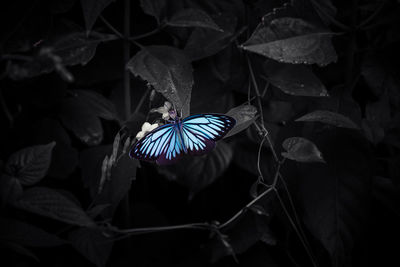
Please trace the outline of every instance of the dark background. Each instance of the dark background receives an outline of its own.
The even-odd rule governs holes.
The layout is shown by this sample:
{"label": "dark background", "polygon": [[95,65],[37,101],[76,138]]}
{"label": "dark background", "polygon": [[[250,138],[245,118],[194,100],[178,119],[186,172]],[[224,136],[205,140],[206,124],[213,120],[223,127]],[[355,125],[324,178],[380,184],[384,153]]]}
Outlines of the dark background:
{"label": "dark background", "polygon": [[[110,1],[79,0],[35,1],[1,1],[0,48],[0,246],[2,266],[368,266],[399,266],[400,210],[399,184],[400,172],[400,82],[399,78],[400,2],[392,0],[363,1],[295,0],[286,4],[282,1],[223,0],[219,1],[186,0]],[[127,154],[144,122],[162,122],[161,114],[150,111],[163,105],[165,100],[182,95],[191,95],[190,114],[209,112],[228,113],[239,121],[232,136],[218,142],[214,151],[203,157],[186,157],[178,164],[166,167],[129,158]],[[282,48],[279,60],[273,49],[267,48],[269,35],[262,31],[267,28],[276,34],[278,50]],[[316,110],[332,111],[302,122],[295,120]],[[283,141],[299,136],[306,139],[292,139],[295,149]],[[134,235],[126,235],[120,229],[137,229]],[[289,17],[287,27],[274,23]],[[275,181],[274,190],[258,198]],[[164,231],[161,226],[176,226],[180,229]],[[241,209],[244,213],[236,219],[229,220]],[[200,223],[206,229],[196,229],[191,223]],[[178,94],[171,91],[170,84],[177,85]],[[293,44],[287,39],[294,36],[300,36]],[[163,79],[172,74],[171,84]],[[256,202],[244,209],[256,197]]]}

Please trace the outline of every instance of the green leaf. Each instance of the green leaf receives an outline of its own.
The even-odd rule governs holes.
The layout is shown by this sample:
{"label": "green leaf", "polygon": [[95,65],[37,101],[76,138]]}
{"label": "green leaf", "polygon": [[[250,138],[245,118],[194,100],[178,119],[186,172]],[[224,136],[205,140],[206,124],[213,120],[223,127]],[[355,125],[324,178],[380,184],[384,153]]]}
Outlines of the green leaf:
{"label": "green leaf", "polygon": [[166,0],[140,0],[140,3],[142,8],[144,12],[145,13],[152,16],[156,18],[157,22],[160,24],[161,21],[163,16],[163,12],[165,12],[166,4]]}
{"label": "green leaf", "polygon": [[207,28],[218,31],[223,31],[213,20],[208,14],[200,9],[196,9],[188,8],[189,9],[184,9],[174,14],[171,19],[166,22],[167,25],[177,27],[194,27]]}
{"label": "green leaf", "polygon": [[267,76],[267,80],[273,85],[280,89],[287,94],[299,96],[303,96],[322,97],[329,96],[327,91],[325,87],[319,79],[314,74],[311,69],[306,66],[301,65],[283,64],[277,63],[273,61],[270,61],[265,64],[265,69]]}
{"label": "green leaf", "polygon": [[24,192],[21,198],[16,202],[16,206],[21,209],[47,217],[70,224],[82,226],[94,226],[95,224],[87,214],[83,210],[83,209],[74,202],[62,194],[52,189],[44,187],[34,187]]}
{"label": "green leaf", "polygon": [[101,13],[113,0],[80,0],[81,4],[85,23],[86,29],[89,33],[90,32],[94,24]]}
{"label": "green leaf", "polygon": [[83,102],[77,97],[69,97],[62,100],[59,106],[59,116],[63,125],[68,129],[73,132],[75,136],[81,140],[84,143],[91,146],[100,144],[103,139],[103,130],[100,119],[96,115],[91,109],[90,107]]}
{"label": "green leaf", "polygon": [[267,26],[264,22],[260,23],[249,39],[242,45],[242,49],[250,51],[281,62],[297,64],[316,64],[323,66],[328,64],[337,60],[337,56],[331,42],[332,32],[319,27],[297,18],[284,17],[272,20]]}
{"label": "green leaf", "polygon": [[225,137],[225,138],[236,134],[244,130],[250,126],[256,119],[257,110],[254,106],[250,105],[241,105],[230,110],[225,114],[232,117],[236,120],[236,123],[234,127]]}
{"label": "green leaf", "polygon": [[173,47],[165,46],[149,46],[144,48],[139,52],[128,62],[127,67],[133,74],[139,76],[153,86],[156,91],[160,93],[172,103],[173,103],[178,112],[182,111],[183,118],[190,114],[190,105],[191,93],[193,82],[193,70],[190,62],[182,51]]}
{"label": "green leaf", "polygon": [[297,119],[296,120],[296,121],[303,122],[319,122],[335,126],[337,127],[353,129],[359,129],[359,128],[352,120],[345,116],[341,114],[330,111],[324,110],[316,110],[301,117]]}
{"label": "green leaf", "polygon": [[99,267],[105,266],[110,255],[114,242],[108,238],[103,235],[99,230],[87,228],[80,228],[69,233],[68,238],[75,249],[87,259],[94,264]]}
{"label": "green leaf", "polygon": [[228,144],[223,141],[219,141],[214,149],[209,153],[205,155],[196,157],[191,156],[181,159],[178,163],[171,166],[161,167],[157,170],[170,179],[175,180],[190,189],[190,194],[189,198],[193,198],[193,195],[212,183],[227,169],[233,157],[233,150]]}
{"label": "green leaf", "polygon": [[46,175],[50,165],[52,152],[56,142],[52,142],[46,145],[41,145],[29,147],[16,152],[11,155],[8,160],[6,164],[5,172],[12,176],[16,177],[22,185],[30,186],[38,182]]}
{"label": "green leaf", "polygon": [[282,156],[289,159],[300,162],[320,162],[325,163],[321,153],[315,144],[308,140],[304,138],[300,137],[294,137],[285,139],[282,145],[286,152],[282,152]]}
{"label": "green leaf", "polygon": [[10,242],[17,243],[23,246],[36,247],[48,247],[59,246],[67,243],[55,235],[47,232],[35,226],[18,220],[5,218],[0,218],[0,240],[5,240]]}

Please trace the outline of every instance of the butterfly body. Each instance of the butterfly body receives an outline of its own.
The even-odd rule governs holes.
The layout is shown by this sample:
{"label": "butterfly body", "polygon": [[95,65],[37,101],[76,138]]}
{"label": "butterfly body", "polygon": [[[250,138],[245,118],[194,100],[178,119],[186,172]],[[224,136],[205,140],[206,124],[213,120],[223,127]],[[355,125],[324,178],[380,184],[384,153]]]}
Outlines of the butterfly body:
{"label": "butterfly body", "polygon": [[235,120],[228,116],[220,114],[200,114],[190,116],[184,119],[177,117],[169,123],[161,126],[148,133],[141,139],[134,144],[130,152],[130,156],[142,160],[151,161],[155,161],[159,164],[169,164],[176,161],[185,154],[194,155],[201,155],[207,153],[215,147],[215,142],[220,139],[232,129],[235,124]]}

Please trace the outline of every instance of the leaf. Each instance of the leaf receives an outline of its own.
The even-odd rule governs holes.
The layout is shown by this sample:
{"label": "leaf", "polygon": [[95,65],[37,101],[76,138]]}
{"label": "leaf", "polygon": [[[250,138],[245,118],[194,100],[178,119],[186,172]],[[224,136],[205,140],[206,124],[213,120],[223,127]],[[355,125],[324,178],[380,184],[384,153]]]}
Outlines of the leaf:
{"label": "leaf", "polygon": [[108,238],[103,235],[99,230],[87,228],[80,228],[69,233],[68,238],[71,242],[73,247],[81,254],[91,262],[97,266],[101,267],[105,266],[110,255],[114,242]]}
{"label": "leaf", "polygon": [[77,97],[69,97],[62,100],[59,106],[59,116],[64,126],[68,129],[73,132],[76,137],[84,143],[91,146],[94,145],[98,145],[103,139],[103,130],[101,122],[94,112],[90,108],[89,106],[84,103]]}
{"label": "leaf", "polygon": [[267,26],[264,22],[259,24],[249,39],[242,45],[242,49],[250,51],[281,62],[296,64],[316,64],[323,66],[328,64],[337,60],[337,56],[331,42],[332,33],[319,27],[297,18],[284,17],[272,20]]}
{"label": "leaf", "polygon": [[300,137],[293,137],[285,140],[282,145],[286,152],[282,152],[282,156],[289,159],[300,162],[320,162],[325,163],[321,153],[314,143],[304,138]]}
{"label": "leaf", "polygon": [[324,97],[329,95],[325,87],[319,79],[314,74],[311,69],[306,66],[299,65],[285,64],[280,64],[273,61],[269,61],[265,64],[265,68],[267,76],[267,80],[273,85],[277,87],[287,94],[300,96]]}
{"label": "leaf", "polygon": [[17,199],[23,194],[23,189],[19,179],[16,178],[12,176],[5,174],[1,174],[0,177],[0,206],[4,206],[9,203],[12,203]]}
{"label": "leaf", "polygon": [[228,46],[232,42],[243,32],[241,30],[235,33],[237,22],[237,17],[232,16],[232,14],[228,13],[220,13],[220,14],[212,16],[213,19],[222,31],[217,31],[205,28],[198,28],[194,29],[189,38],[185,46],[184,51],[187,56],[192,60],[197,60],[214,55]]}
{"label": "leaf", "polygon": [[90,32],[94,24],[101,13],[113,0],[80,0],[81,4],[85,23],[86,29],[89,33]]}
{"label": "leaf", "polygon": [[166,0],[140,0],[140,3],[142,8],[144,12],[145,13],[154,17],[155,17],[158,23],[159,25],[163,16],[163,12],[165,11],[166,7]]}
{"label": "leaf", "polygon": [[62,194],[52,189],[44,187],[34,187],[27,190],[20,199],[16,202],[16,206],[21,209],[70,224],[82,226],[94,226],[95,224],[83,210],[81,207]]}
{"label": "leaf", "polygon": [[149,46],[144,48],[139,52],[128,62],[127,67],[133,74],[139,76],[153,86],[156,91],[160,93],[172,103],[173,103],[178,112],[182,110],[183,117],[190,115],[190,105],[191,93],[193,82],[193,70],[190,62],[182,51],[173,47],[165,46]]}
{"label": "leaf", "polygon": [[324,110],[316,110],[301,117],[295,120],[295,121],[302,122],[319,122],[335,126],[337,127],[353,129],[359,129],[359,128],[352,120],[345,116],[341,114],[330,111]]}
{"label": "leaf", "polygon": [[233,150],[228,144],[223,141],[219,141],[214,149],[209,153],[203,156],[193,157],[194,156],[189,156],[182,159],[176,164],[169,166],[160,167],[158,171],[170,179],[175,180],[185,186],[190,190],[190,194],[189,198],[193,198],[193,195],[212,183],[227,169],[233,157]]}
{"label": "leaf", "polygon": [[76,65],[78,64],[85,65],[92,59],[95,54],[98,44],[104,41],[115,39],[115,36],[102,34],[93,32],[87,37],[85,33],[81,32],[75,32],[63,35],[54,42],[48,44],[40,49],[36,56],[34,56],[31,60],[20,62],[10,62],[7,66],[7,72],[12,80],[19,80],[34,77],[43,74],[49,73],[55,70],[65,79],[69,82],[73,81],[73,75],[66,70],[65,66]]}
{"label": "leaf", "polygon": [[[234,254],[240,254],[245,252],[259,241],[262,241],[266,243],[271,246],[276,245],[276,239],[273,234],[269,226],[269,219],[264,216],[261,216],[251,212],[252,213],[248,213],[232,226],[225,232],[223,234],[227,235],[227,239],[233,249]],[[220,240],[214,240],[212,248],[212,257],[211,261],[215,262],[225,256],[227,256],[230,254],[228,250],[223,245]]]}
{"label": "leaf", "polygon": [[37,247],[53,247],[62,245],[67,243],[55,235],[47,232],[35,226],[18,220],[5,218],[0,218],[0,240],[4,240],[22,245],[22,246]]}
{"label": "leaf", "polygon": [[331,256],[332,262],[331,266],[346,266],[350,263],[353,249],[356,244],[365,240],[362,236],[369,233],[367,223],[371,215],[371,182],[374,166],[369,150],[368,143],[362,140],[360,135],[356,136],[352,133],[338,130],[334,132],[328,131],[324,134],[320,134],[316,137],[326,153],[324,155],[329,163],[325,165],[315,165],[301,164],[289,174],[293,181],[302,181],[294,183],[300,187],[295,191],[298,196],[299,209],[303,211],[303,220],[310,233],[321,243]]}
{"label": "leaf", "polygon": [[17,178],[22,185],[30,186],[38,182],[46,175],[50,165],[51,159],[52,151],[56,143],[52,142],[46,145],[41,145],[29,147],[16,152],[11,155],[7,161],[5,170],[8,174]]}
{"label": "leaf", "polygon": [[139,161],[131,159],[127,153],[120,157],[120,159],[108,170],[110,177],[106,179],[100,194],[98,196],[100,182],[102,175],[102,163],[105,157],[111,155],[112,151],[112,147],[108,145],[106,146],[99,146],[85,150],[81,153],[80,164],[82,171],[82,176],[83,182],[89,189],[95,205],[110,205],[104,208],[102,212],[103,217],[107,218],[111,218],[122,198],[127,194],[130,189],[132,181],[136,178],[136,173]]}
{"label": "leaf", "polygon": [[83,103],[81,104],[87,105],[89,109],[91,109],[94,114],[100,118],[107,120],[118,120],[118,116],[115,107],[113,103],[102,95],[90,90],[73,90],[73,94]]}
{"label": "leaf", "polygon": [[40,262],[40,261],[36,255],[30,250],[18,244],[11,242],[0,240],[0,248],[4,249],[9,249],[20,255],[22,255],[32,259],[36,261],[36,262]]}
{"label": "leaf", "polygon": [[226,114],[232,117],[236,120],[236,123],[234,127],[225,137],[225,138],[236,134],[244,130],[248,127],[254,122],[257,117],[256,114],[257,114],[257,110],[254,106],[250,105],[243,105],[234,108],[228,111]]}
{"label": "leaf", "polygon": [[173,15],[171,19],[166,22],[167,25],[177,27],[194,27],[207,28],[212,29],[218,31],[223,31],[213,20],[207,13],[199,9],[187,8],[189,9],[184,9],[179,11]]}

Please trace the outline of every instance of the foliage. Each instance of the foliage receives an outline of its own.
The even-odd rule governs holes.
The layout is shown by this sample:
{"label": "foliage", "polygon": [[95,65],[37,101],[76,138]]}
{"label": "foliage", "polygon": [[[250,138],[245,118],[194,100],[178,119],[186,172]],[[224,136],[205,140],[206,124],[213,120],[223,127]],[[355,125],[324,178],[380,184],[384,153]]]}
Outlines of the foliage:
{"label": "foliage", "polygon": [[[0,8],[4,12],[0,43],[0,212],[0,246],[8,266],[230,266],[234,264],[245,266],[398,266],[400,262],[397,256],[400,218],[399,199],[400,124],[399,39],[399,1],[233,0],[206,1],[200,0],[113,0],[83,0],[35,1],[19,0]],[[162,166],[130,158],[128,154],[144,124],[148,126],[166,123],[170,105],[183,117],[198,113],[224,113],[234,118],[237,124],[208,154],[201,156],[186,156],[174,165]]]}

